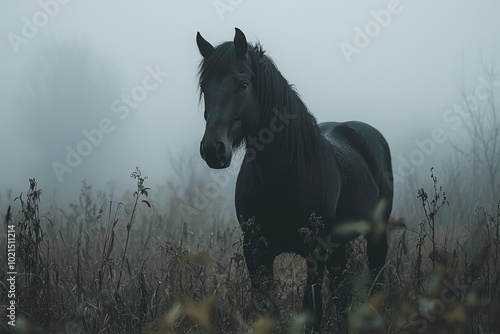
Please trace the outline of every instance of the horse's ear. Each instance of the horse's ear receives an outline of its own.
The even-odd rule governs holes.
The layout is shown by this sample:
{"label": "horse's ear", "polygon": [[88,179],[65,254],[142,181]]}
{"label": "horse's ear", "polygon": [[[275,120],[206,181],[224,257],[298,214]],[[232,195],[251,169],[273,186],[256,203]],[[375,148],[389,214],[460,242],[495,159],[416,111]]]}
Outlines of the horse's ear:
{"label": "horse's ear", "polygon": [[196,40],[199,50],[201,54],[204,58],[208,58],[212,52],[213,52],[214,48],[210,43],[203,38],[199,32],[197,32]]}
{"label": "horse's ear", "polygon": [[246,55],[248,47],[247,41],[245,36],[241,30],[237,28],[235,28],[235,33],[234,42],[236,50],[236,54],[237,56],[242,58],[246,57]]}

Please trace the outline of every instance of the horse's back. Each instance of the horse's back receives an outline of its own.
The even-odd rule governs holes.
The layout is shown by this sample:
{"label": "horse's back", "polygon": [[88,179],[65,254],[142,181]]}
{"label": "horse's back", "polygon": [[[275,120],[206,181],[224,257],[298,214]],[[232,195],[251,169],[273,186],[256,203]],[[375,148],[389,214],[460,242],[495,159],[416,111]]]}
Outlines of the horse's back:
{"label": "horse's back", "polygon": [[374,174],[377,174],[376,168],[391,169],[391,162],[389,146],[381,133],[373,127],[365,123],[357,121],[341,122],[325,122],[318,125],[325,137],[334,145],[348,144],[352,148],[358,151],[366,160]]}
{"label": "horse's back", "polygon": [[[339,161],[339,168],[343,168],[343,172],[347,175],[353,175],[353,178],[358,178],[360,173],[369,173],[378,189],[378,200],[384,198],[387,202],[386,212],[387,220],[392,208],[393,192],[393,185],[391,159],[389,147],[383,135],[375,128],[365,123],[356,121],[351,121],[347,122],[326,122],[317,124],[325,137],[331,144],[336,154],[335,155]],[[348,187],[354,182],[352,179],[346,181]]]}

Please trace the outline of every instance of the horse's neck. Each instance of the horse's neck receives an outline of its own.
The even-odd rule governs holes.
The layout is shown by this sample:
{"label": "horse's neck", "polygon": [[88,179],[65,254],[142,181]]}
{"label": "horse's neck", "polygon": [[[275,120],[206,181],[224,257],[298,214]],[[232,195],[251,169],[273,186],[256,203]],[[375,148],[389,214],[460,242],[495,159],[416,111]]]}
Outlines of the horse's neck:
{"label": "horse's neck", "polygon": [[325,146],[325,140],[321,135],[317,125],[310,120],[308,115],[300,115],[301,117],[290,118],[290,122],[285,125],[291,128],[274,132],[272,140],[265,141],[256,144],[254,140],[264,137],[262,136],[257,136],[253,138],[251,143],[247,142],[247,153],[251,150],[247,157],[247,162],[251,162],[254,166],[254,171],[258,177],[264,180],[280,180],[287,181],[301,178],[307,173],[312,172],[311,165],[319,165],[327,150]]}

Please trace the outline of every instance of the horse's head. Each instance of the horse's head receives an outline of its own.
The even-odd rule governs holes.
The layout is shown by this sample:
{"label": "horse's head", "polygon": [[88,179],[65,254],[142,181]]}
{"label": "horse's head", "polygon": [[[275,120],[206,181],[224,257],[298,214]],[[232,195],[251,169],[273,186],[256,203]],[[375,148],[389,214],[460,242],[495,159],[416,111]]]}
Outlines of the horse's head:
{"label": "horse's head", "polygon": [[220,45],[215,48],[198,33],[196,39],[198,47],[203,59],[200,65],[200,87],[204,100],[204,117],[206,121],[205,132],[200,144],[200,154],[209,167],[216,169],[226,168],[230,165],[233,149],[240,145],[245,137],[257,124],[259,111],[256,93],[254,86],[254,74],[251,66],[246,37],[237,27],[234,42],[227,42]]}

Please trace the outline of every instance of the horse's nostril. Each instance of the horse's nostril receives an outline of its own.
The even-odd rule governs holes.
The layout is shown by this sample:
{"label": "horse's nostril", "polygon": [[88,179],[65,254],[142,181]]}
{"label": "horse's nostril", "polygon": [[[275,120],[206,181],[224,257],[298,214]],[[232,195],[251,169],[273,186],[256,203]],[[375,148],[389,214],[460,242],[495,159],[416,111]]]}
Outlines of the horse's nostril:
{"label": "horse's nostril", "polygon": [[220,160],[225,156],[226,150],[224,142],[220,141],[219,141],[216,146],[216,157]]}

